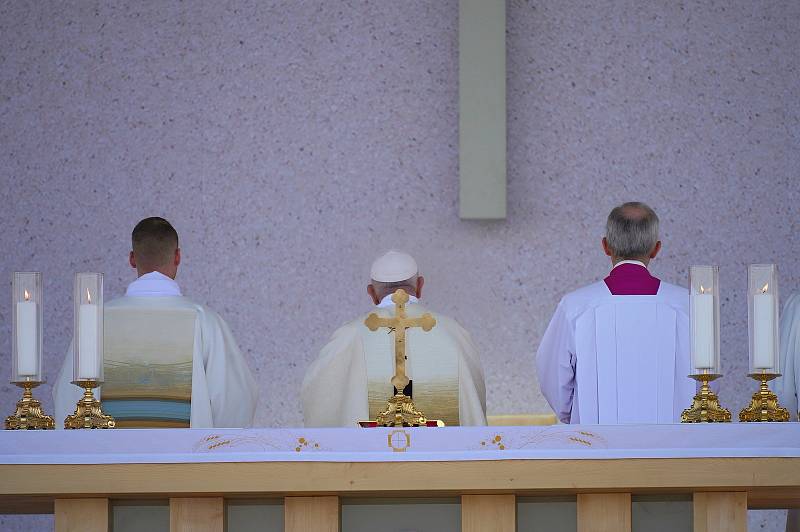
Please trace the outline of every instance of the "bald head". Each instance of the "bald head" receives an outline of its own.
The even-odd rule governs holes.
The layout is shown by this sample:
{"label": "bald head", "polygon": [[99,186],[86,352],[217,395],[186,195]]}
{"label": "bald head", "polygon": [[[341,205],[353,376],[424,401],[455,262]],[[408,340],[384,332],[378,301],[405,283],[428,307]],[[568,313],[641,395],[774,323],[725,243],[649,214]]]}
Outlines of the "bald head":
{"label": "bald head", "polygon": [[172,225],[165,219],[158,217],[150,217],[142,220],[134,227],[132,234],[132,250],[130,256],[130,265],[137,269],[139,276],[155,271],[174,278],[177,272],[177,267],[180,261],[180,251],[178,245],[178,235]]}
{"label": "bald head", "polygon": [[645,262],[654,257],[660,248],[659,233],[659,220],[652,208],[642,202],[628,202],[614,208],[609,215],[607,221],[606,236],[604,240],[605,251],[616,260],[639,260]]}

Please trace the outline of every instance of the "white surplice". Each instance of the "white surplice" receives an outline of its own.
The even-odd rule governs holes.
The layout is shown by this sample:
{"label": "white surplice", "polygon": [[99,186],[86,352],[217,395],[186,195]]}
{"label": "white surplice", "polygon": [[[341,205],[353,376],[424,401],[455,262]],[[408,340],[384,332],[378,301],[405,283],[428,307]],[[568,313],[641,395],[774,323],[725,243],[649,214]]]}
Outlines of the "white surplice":
{"label": "white surplice", "polygon": [[690,405],[696,386],[687,376],[692,372],[689,348],[688,290],[661,281],[657,295],[612,295],[604,281],[600,281],[563,296],[539,346],[536,358],[539,382],[543,394],[561,422],[591,424],[642,423],[677,423],[682,410]]}
{"label": "white surplice", "polygon": [[773,389],[778,396],[781,405],[789,410],[791,420],[797,420],[799,404],[798,400],[800,381],[800,293],[795,293],[786,301],[780,320],[780,377],[773,381]]}
{"label": "white surplice", "polygon": [[[394,372],[394,336],[384,328],[372,332],[364,325],[365,315],[343,326],[336,331],[306,372],[301,392],[306,427],[355,427],[357,421],[370,419],[369,397],[376,378],[384,387],[378,391],[383,405],[392,396],[392,387],[389,381]],[[431,312],[436,320],[436,326],[427,333],[416,327],[406,331],[406,371],[413,384],[412,396],[416,399],[428,385],[433,385],[434,398],[436,383],[425,382],[426,377],[452,381],[457,388],[452,392],[458,408],[458,424],[463,425],[486,425],[484,377],[477,351],[468,332],[453,319]],[[429,311],[411,295],[405,310],[410,318]],[[393,316],[393,306],[390,296],[386,296],[374,311],[383,317]],[[428,410],[417,404],[428,418],[442,417],[435,409]]]}
{"label": "white surplice", "polygon": [[[196,314],[193,344],[190,424],[192,428],[234,427],[249,427],[252,423],[258,395],[256,384],[248,366],[226,322],[214,311],[183,296],[176,282],[159,272],[152,272],[142,276],[128,286],[125,296],[106,303],[105,310],[124,309],[192,311]],[[58,428],[62,428],[64,417],[73,412],[83,390],[71,383],[73,376],[73,355],[71,346],[53,389]],[[94,392],[99,396],[102,387]]]}
{"label": "white surplice", "polygon": [[[780,405],[788,409],[791,421],[797,421],[800,416],[798,412],[800,401],[798,400],[800,383],[800,293],[794,293],[785,304],[780,318],[779,365],[779,370],[782,375],[770,383],[773,390],[777,395]],[[793,509],[789,509],[787,516],[786,532],[800,532],[800,511]]]}

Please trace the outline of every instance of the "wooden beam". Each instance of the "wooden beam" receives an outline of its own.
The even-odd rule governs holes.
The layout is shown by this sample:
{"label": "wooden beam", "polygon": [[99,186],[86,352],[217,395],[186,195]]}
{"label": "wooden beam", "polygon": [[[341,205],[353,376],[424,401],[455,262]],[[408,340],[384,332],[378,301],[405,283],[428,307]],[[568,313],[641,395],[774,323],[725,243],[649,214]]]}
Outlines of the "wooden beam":
{"label": "wooden beam", "polygon": [[631,493],[601,493],[597,494],[577,494],[577,532],[631,532]]}
{"label": "wooden beam", "polygon": [[693,516],[694,522],[694,532],[747,532],[747,494],[743,492],[699,492],[694,494]]}
{"label": "wooden beam", "polygon": [[224,494],[271,496],[310,496],[334,494],[432,496],[490,493],[545,494],[549,495],[618,491],[641,493],[692,493],[698,491],[755,491],[768,488],[771,499],[800,494],[800,458],[708,458],[703,459],[551,460],[519,460],[447,462],[376,462],[354,463],[313,462],[196,463],[160,464],[94,464],[0,465],[0,504],[11,498],[52,497],[159,497],[220,496]]}
{"label": "wooden beam", "polygon": [[761,488],[763,489],[747,489],[747,499],[748,509],[773,509],[800,508],[800,488],[794,489],[778,488],[780,489]]}
{"label": "wooden beam", "polygon": [[108,498],[91,498],[89,499],[56,499],[54,504],[55,522],[55,532],[109,532],[110,508]]}
{"label": "wooden beam", "polygon": [[341,519],[339,498],[334,496],[325,496],[321,497],[286,497],[284,501],[284,532],[305,532],[309,531],[320,532],[339,532]]}
{"label": "wooden beam", "polygon": [[459,214],[462,219],[502,219],[506,217],[506,71],[505,0],[459,0],[459,149],[460,205]]}
{"label": "wooden beam", "polygon": [[462,532],[516,532],[516,497],[512,494],[503,494],[501,495],[465,495],[461,497]]}
{"label": "wooden beam", "polygon": [[170,498],[170,532],[224,532],[224,502],[222,497],[207,497],[203,498]]}

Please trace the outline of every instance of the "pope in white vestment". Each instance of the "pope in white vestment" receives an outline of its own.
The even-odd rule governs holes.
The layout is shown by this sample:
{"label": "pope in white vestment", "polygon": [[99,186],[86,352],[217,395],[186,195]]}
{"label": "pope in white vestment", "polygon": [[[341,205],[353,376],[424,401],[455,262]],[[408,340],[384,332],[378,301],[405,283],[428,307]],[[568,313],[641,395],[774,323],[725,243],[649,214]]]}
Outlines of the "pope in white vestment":
{"label": "pope in white vestment", "polygon": [[[165,219],[151,218],[142,221],[134,231],[134,250],[131,254],[131,263],[141,275],[129,285],[124,296],[104,304],[104,382],[94,393],[102,399],[104,412],[115,417],[118,427],[246,427],[252,424],[258,396],[256,385],[245,359],[225,321],[214,311],[183,296],[174,278],[180,258],[176,233]],[[58,428],[67,415],[73,413],[83,390],[73,384],[73,355],[70,347],[53,390]],[[143,272],[144,257],[158,246],[167,247],[167,255],[175,258],[163,268],[170,276],[158,271]],[[135,256],[139,250],[138,265]]]}
{"label": "pope in white vestment", "polygon": [[679,423],[681,411],[690,405],[696,386],[687,376],[691,373],[688,312],[689,298],[687,289],[663,282],[649,274],[646,263],[658,253],[660,246],[657,236],[657,216],[644,204],[632,203],[617,207],[609,218],[608,232],[602,243],[615,265],[607,278],[568,294],[562,298],[539,346],[536,361],[541,391],[561,422],[589,424],[642,423]]}
{"label": "pope in white vestment", "polygon": [[[406,309],[408,317],[415,317],[429,311],[437,323],[428,333],[416,327],[408,329],[406,335],[406,372],[411,382],[404,392],[412,397],[417,407],[430,419],[442,419],[448,425],[485,425],[485,387],[483,374],[477,352],[469,334],[455,320],[428,310],[413,294],[419,294],[422,284],[414,259],[405,253],[389,252],[373,264],[369,291],[377,305],[373,311],[381,317],[394,316],[394,303],[390,300],[394,290],[401,287],[411,293]],[[306,427],[355,427],[358,420],[374,419],[377,413],[385,408],[394,391],[390,381],[395,372],[393,335],[385,328],[372,332],[364,325],[367,313],[336,330],[307,371],[301,393]]]}

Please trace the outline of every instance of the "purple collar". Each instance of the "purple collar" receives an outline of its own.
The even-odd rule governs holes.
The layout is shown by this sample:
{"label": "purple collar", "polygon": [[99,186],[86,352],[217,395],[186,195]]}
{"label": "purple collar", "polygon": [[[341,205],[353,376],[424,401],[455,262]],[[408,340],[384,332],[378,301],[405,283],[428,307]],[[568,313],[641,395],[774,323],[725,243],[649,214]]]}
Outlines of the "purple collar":
{"label": "purple collar", "polygon": [[604,281],[612,295],[657,295],[660,285],[660,280],[650,274],[646,267],[636,264],[631,264],[625,263],[613,268],[609,275],[604,280]]}

